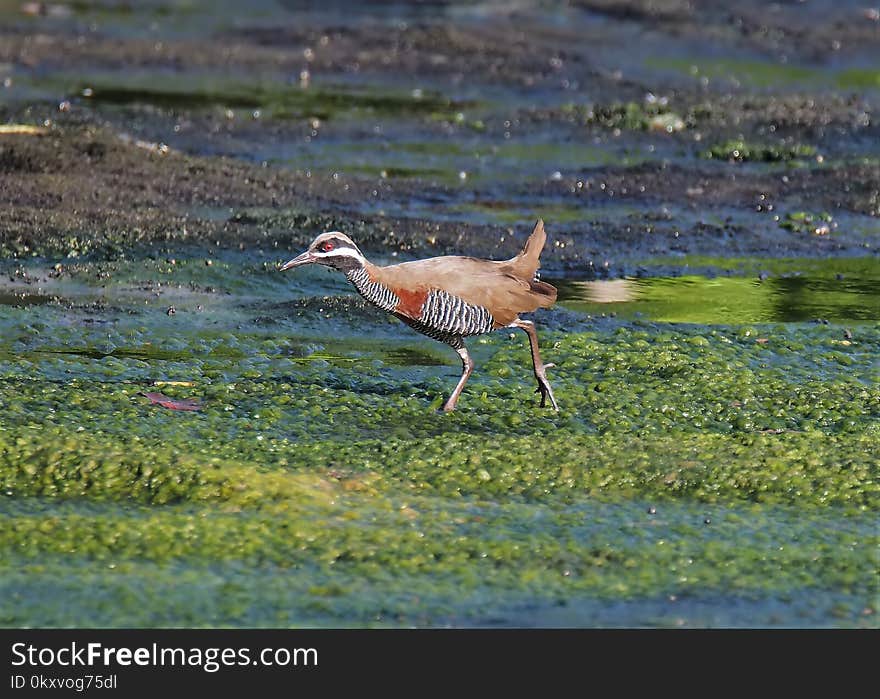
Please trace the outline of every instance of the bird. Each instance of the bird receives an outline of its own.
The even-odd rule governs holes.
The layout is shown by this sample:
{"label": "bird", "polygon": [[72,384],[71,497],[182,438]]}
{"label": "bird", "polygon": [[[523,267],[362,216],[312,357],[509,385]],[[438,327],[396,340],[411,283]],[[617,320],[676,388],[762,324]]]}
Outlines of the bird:
{"label": "bird", "polygon": [[540,406],[545,408],[548,399],[554,411],[560,410],[545,372],[554,364],[544,364],[540,356],[537,332],[533,321],[519,318],[519,314],[553,306],[557,297],[556,287],[535,277],[546,239],[543,220],[538,220],[519,254],[508,260],[497,261],[464,256],[442,256],[382,266],[370,263],[350,237],[338,231],[325,232],[317,236],[305,251],[280,266],[279,272],[310,264],[319,264],[342,272],[363,298],[373,305],[393,315],[418,332],[453,347],[462,361],[462,376],[442,408],[446,413],[454,410],[464,387],[475,367],[464,342],[465,338],[507,328],[523,330],[528,335],[534,374],[541,397]]}

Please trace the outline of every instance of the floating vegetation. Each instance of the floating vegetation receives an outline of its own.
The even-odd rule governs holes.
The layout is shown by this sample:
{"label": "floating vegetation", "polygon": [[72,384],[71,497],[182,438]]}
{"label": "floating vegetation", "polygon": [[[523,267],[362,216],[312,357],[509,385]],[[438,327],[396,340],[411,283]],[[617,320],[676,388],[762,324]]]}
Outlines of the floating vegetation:
{"label": "floating vegetation", "polygon": [[671,133],[682,130],[687,126],[685,120],[660,101],[640,103],[636,102],[618,103],[607,105],[581,105],[570,103],[562,106],[561,111],[563,115],[573,118],[584,125],[595,125],[611,129],[619,129],[666,132]]}
{"label": "floating vegetation", "polygon": [[257,110],[265,117],[300,119],[305,118],[331,119],[336,117],[360,113],[383,115],[440,117],[452,120],[463,108],[475,106],[472,102],[454,101],[438,93],[425,91],[409,92],[375,89],[363,86],[329,86],[304,88],[298,85],[287,85],[276,83],[253,83],[209,80],[192,82],[170,79],[159,88],[153,80],[140,85],[137,80],[118,81],[99,76],[78,86],[75,91],[79,98],[95,104],[136,105],[150,105],[169,110],[239,109],[251,111]]}
{"label": "floating vegetation", "polygon": [[834,224],[833,217],[827,212],[814,213],[802,211],[788,213],[785,217],[779,224],[780,227],[796,233],[802,233],[807,232],[817,235],[828,235],[831,231]]}
{"label": "floating vegetation", "polygon": [[741,140],[730,140],[723,143],[715,145],[706,150],[702,154],[704,158],[734,161],[739,162],[782,162],[815,157],[817,153],[816,149],[812,146],[802,144],[784,145],[774,145],[751,143]]}

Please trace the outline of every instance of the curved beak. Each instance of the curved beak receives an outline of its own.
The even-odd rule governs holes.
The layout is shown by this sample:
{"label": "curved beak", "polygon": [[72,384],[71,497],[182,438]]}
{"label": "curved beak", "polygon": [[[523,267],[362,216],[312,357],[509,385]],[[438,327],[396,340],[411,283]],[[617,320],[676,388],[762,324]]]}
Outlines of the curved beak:
{"label": "curved beak", "polygon": [[307,251],[285,263],[279,268],[279,271],[285,271],[302,265],[314,263],[315,261],[315,257],[311,252]]}

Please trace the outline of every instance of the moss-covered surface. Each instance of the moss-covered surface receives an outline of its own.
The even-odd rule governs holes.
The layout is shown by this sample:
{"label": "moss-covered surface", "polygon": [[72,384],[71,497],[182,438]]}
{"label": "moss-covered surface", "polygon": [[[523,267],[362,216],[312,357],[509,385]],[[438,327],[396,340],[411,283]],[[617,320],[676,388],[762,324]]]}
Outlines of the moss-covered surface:
{"label": "moss-covered surface", "polygon": [[[454,414],[435,412],[455,379],[454,357],[395,323],[375,323],[387,339],[368,340],[327,315],[333,301],[280,311],[269,302],[245,302],[251,268],[233,295],[178,297],[176,315],[166,315],[167,297],[144,304],[129,282],[144,273],[136,263],[101,306],[66,301],[3,307],[0,347],[0,581],[0,621],[7,625],[297,625],[690,624],[875,625],[880,391],[876,369],[880,327],[862,323],[846,339],[840,325],[699,326],[609,320],[581,332],[541,331],[561,412],[536,407],[524,338],[499,333],[471,343],[479,367]],[[200,401],[201,411],[175,412],[150,403],[145,390]],[[181,258],[173,266],[183,278],[221,274],[226,263],[191,265]],[[359,323],[359,308],[341,307],[347,323]],[[322,337],[294,334],[293,326],[322,330]]]}
{"label": "moss-covered surface", "polygon": [[714,145],[705,151],[703,156],[710,159],[729,160],[739,162],[747,161],[770,162],[789,161],[814,157],[817,151],[813,146],[802,144],[791,144],[773,145],[748,143],[742,139],[737,139]]}
{"label": "moss-covered surface", "polygon": [[685,120],[673,111],[668,105],[654,101],[642,103],[632,102],[595,105],[581,105],[573,103],[564,104],[560,109],[561,116],[572,118],[584,125],[591,126],[596,125],[604,128],[664,132],[671,133],[684,129],[686,125]]}
{"label": "moss-covered surface", "polygon": [[826,235],[832,230],[828,224],[833,223],[833,218],[828,212],[815,213],[800,211],[788,213],[783,220],[779,223],[780,227],[796,233],[812,233],[816,235]]}

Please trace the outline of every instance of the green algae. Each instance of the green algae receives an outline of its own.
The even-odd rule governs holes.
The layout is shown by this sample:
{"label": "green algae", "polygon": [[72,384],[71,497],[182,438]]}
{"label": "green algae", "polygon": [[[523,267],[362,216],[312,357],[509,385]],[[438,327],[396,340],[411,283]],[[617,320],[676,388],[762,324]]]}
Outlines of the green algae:
{"label": "green algae", "polygon": [[741,139],[737,139],[714,145],[702,153],[703,157],[710,159],[728,160],[738,162],[783,162],[814,157],[817,152],[815,147],[806,144],[776,145],[749,143]]}
{"label": "green algae", "polygon": [[640,262],[640,267],[648,271],[659,268],[673,268],[683,273],[695,273],[708,271],[748,276],[757,276],[762,273],[769,275],[805,275],[816,278],[833,279],[851,276],[867,279],[871,279],[877,276],[878,264],[876,258],[867,256],[855,257],[802,258],[788,257],[720,257],[700,255],[682,255],[684,256],[644,258]]}
{"label": "green algae", "polygon": [[786,87],[803,85],[836,88],[846,90],[868,90],[880,87],[880,72],[870,68],[848,68],[842,69],[815,67],[805,65],[746,59],[714,58],[683,59],[679,58],[660,57],[651,59],[646,65],[649,69],[669,70],[694,77],[722,81],[735,81],[756,88]]}
{"label": "green algae", "polygon": [[675,71],[696,77],[706,77],[717,80],[737,80],[754,87],[761,88],[804,83],[830,82],[832,79],[829,73],[801,65],[777,63],[767,61],[701,58],[696,60],[664,57],[650,59],[649,67]]}
{"label": "green algae", "polygon": [[301,87],[270,81],[238,82],[206,76],[200,80],[180,80],[171,75],[157,88],[154,75],[142,80],[127,75],[122,82],[111,76],[97,75],[90,79],[79,78],[74,92],[88,103],[114,105],[148,105],[171,110],[202,110],[214,108],[252,111],[257,110],[265,117],[300,119],[310,117],[326,120],[341,116],[355,116],[365,113],[381,115],[437,117],[452,119],[465,107],[474,107],[473,103],[456,102],[438,93],[428,92],[398,92],[361,86],[336,85]]}
{"label": "green algae", "polygon": [[680,323],[752,323],[808,321],[858,324],[880,320],[880,288],[872,274],[861,275],[850,269],[848,274],[825,271],[817,273],[785,273],[773,275],[763,269],[750,276],[708,276],[686,275],[670,278],[629,278],[606,281],[553,281],[559,289],[561,303],[567,308],[596,315],[612,313],[628,318],[648,318],[658,321]]}
{"label": "green algae", "polygon": [[671,133],[685,128],[686,122],[668,106],[659,102],[652,103],[627,102],[623,103],[588,105],[568,103],[561,106],[561,113],[586,126],[599,126],[610,129],[623,129],[637,131],[655,131]]}
{"label": "green algae", "polygon": [[[172,255],[75,263],[62,279],[39,282],[63,300],[37,305],[3,307],[0,321],[0,623],[11,625],[437,626],[535,623],[535,616],[573,624],[666,625],[671,615],[693,625],[748,624],[737,608],[775,625],[875,625],[880,393],[876,366],[880,329],[875,320],[841,326],[793,323],[716,324],[722,299],[746,305],[728,284],[713,298],[682,279],[678,287],[704,315],[698,324],[582,320],[565,332],[573,314],[555,310],[536,319],[561,412],[538,409],[525,337],[497,333],[468,342],[478,366],[454,414],[435,411],[458,377],[457,356],[342,293],[345,282],[320,270],[286,277],[250,255],[179,250]],[[873,260],[730,261],[740,274],[765,268],[775,276],[800,270],[833,286],[837,274],[865,286],[863,299],[875,298]],[[146,390],[200,402],[200,411],[177,412],[150,403]],[[729,278],[744,288],[775,279]],[[22,272],[39,278],[35,263]]]}
{"label": "green algae", "polygon": [[801,233],[808,232],[816,234],[826,234],[831,230],[826,224],[832,223],[833,219],[831,215],[826,212],[814,213],[801,211],[787,213],[783,220],[779,223],[780,227],[796,233]]}
{"label": "green algae", "polygon": [[632,166],[641,164],[646,160],[646,156],[635,149],[622,153],[603,146],[577,142],[562,143],[532,142],[528,141],[516,142],[509,141],[488,149],[475,149],[475,156],[496,161],[504,167],[537,167],[563,169],[573,169],[613,165],[624,166]]}
{"label": "green algae", "polygon": [[[512,182],[535,173],[556,172],[606,165],[631,166],[645,162],[645,155],[634,150],[615,149],[604,146],[573,142],[563,144],[543,141],[524,140],[520,141],[505,141],[499,144],[476,141],[462,143],[425,141],[382,144],[366,152],[360,142],[325,143],[304,147],[291,156],[271,161],[299,168],[303,167],[394,180],[419,180],[472,189],[481,185],[496,185],[500,182]],[[519,204],[512,201],[509,206],[516,208]],[[468,213],[466,203],[461,211]]]}
{"label": "green algae", "polygon": [[839,72],[836,77],[836,83],[840,88],[849,89],[876,89],[880,88],[880,71],[873,69],[850,68]]}
{"label": "green algae", "polygon": [[[431,409],[454,382],[453,357],[439,367],[432,344],[408,335],[405,361],[380,353],[355,340],[332,342],[336,356],[276,334],[230,326],[209,333],[169,318],[147,330],[142,319],[118,320],[116,327],[52,326],[51,305],[26,318],[26,309],[8,309],[0,354],[0,550],[4,550],[2,623],[137,625],[313,625],[484,624],[493,613],[513,624],[524,618],[521,606],[586,605],[621,601],[662,617],[653,600],[675,596],[820,599],[842,611],[833,624],[860,625],[873,596],[878,490],[880,391],[874,365],[880,334],[877,325],[861,326],[847,341],[834,326],[684,326],[619,324],[579,333],[541,332],[562,412],[541,411],[534,402],[524,340],[494,335],[472,344],[478,367],[455,414],[439,415]],[[171,398],[198,398],[204,409],[184,414],[154,406],[140,394],[156,381]],[[66,597],[66,611],[39,598],[51,590]],[[142,352],[144,337],[165,352]],[[76,341],[77,353],[58,353]]]}
{"label": "green algae", "polygon": [[448,208],[457,214],[476,218],[480,220],[504,225],[527,224],[539,218],[553,220],[560,224],[579,222],[595,216],[595,210],[583,207],[558,205],[554,206],[529,207],[515,204],[514,202],[481,200],[472,202],[456,204]]}

